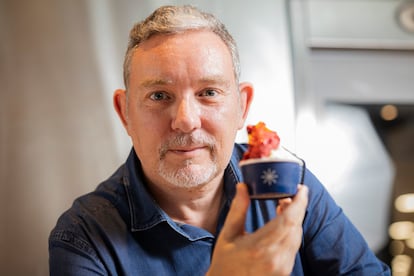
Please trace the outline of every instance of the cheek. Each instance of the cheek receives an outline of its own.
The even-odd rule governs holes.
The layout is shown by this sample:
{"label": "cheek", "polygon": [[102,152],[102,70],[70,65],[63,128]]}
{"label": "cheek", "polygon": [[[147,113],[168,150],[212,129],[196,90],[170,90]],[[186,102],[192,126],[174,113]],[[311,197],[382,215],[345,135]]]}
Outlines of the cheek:
{"label": "cheek", "polygon": [[218,110],[217,110],[211,114],[211,120],[217,125],[222,128],[223,128],[223,131],[228,133],[231,132],[235,132],[237,131],[239,127],[239,123],[241,119],[241,114],[238,102],[233,101],[224,105]]}
{"label": "cheek", "polygon": [[159,115],[151,115],[150,113],[142,114],[138,114],[136,113],[129,117],[130,135],[133,141],[135,147],[140,148],[140,151],[154,151],[156,146],[163,135],[163,131],[166,127],[162,125],[163,123]]}
{"label": "cheek", "polygon": [[214,134],[218,140],[217,142],[223,147],[227,147],[229,145],[233,145],[235,138],[237,132],[239,128],[240,114],[239,110],[233,105],[229,104],[222,108],[213,111],[204,116],[205,121],[204,128],[209,132]]}

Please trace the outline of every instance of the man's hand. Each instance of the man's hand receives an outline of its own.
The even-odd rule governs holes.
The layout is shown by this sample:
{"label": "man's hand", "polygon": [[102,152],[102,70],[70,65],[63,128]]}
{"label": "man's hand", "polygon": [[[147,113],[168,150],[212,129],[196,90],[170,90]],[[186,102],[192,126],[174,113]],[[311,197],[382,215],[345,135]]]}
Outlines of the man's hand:
{"label": "man's hand", "polygon": [[297,195],[291,200],[283,200],[277,210],[278,216],[253,233],[247,234],[244,229],[245,225],[246,214],[250,201],[246,185],[239,182],[236,195],[233,201],[223,228],[218,238],[216,246],[213,253],[212,262],[207,275],[209,276],[224,275],[290,275],[293,268],[296,254],[299,249],[302,239],[302,225],[308,200],[308,190],[306,186],[300,185]]}

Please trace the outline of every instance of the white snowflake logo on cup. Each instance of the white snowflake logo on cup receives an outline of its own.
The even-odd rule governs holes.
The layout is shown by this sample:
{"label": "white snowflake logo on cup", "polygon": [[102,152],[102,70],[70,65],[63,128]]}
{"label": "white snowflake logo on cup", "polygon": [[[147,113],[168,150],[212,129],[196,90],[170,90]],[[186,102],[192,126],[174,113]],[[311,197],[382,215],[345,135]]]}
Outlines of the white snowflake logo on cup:
{"label": "white snowflake logo on cup", "polygon": [[276,171],[270,168],[268,168],[262,172],[261,178],[263,181],[263,183],[268,185],[269,186],[276,183],[277,182],[278,174],[277,176]]}

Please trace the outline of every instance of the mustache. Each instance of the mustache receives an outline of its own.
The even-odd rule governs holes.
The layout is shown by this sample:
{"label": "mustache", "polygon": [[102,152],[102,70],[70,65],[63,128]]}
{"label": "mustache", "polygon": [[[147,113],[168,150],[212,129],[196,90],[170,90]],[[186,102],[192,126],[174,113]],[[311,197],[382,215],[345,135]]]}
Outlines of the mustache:
{"label": "mustache", "polygon": [[193,134],[178,134],[168,139],[167,140],[166,142],[161,145],[159,152],[160,159],[164,158],[169,149],[177,147],[189,147],[195,145],[203,145],[207,146],[210,150],[210,152],[213,152],[215,148],[215,139],[208,135],[191,133]]}

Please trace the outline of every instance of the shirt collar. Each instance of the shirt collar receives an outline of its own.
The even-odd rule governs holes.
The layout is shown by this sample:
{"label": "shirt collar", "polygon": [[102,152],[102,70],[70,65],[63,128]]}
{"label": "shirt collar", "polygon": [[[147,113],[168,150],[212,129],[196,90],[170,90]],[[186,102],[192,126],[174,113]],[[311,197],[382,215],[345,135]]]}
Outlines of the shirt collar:
{"label": "shirt collar", "polygon": [[[123,176],[123,181],[126,188],[130,212],[131,227],[131,231],[143,231],[151,228],[163,222],[167,223],[175,230],[191,240],[199,239],[203,237],[214,237],[208,232],[202,233],[195,231],[188,231],[188,227],[181,226],[174,222],[157,204],[146,188],[140,161],[135,153],[136,152],[132,149],[125,165],[125,170]],[[224,185],[226,200],[225,214],[221,214],[219,221],[219,227],[220,229],[227,213],[228,207],[235,193],[235,185],[241,181],[241,174],[238,165],[241,156],[244,150],[243,146],[236,144],[228,166],[225,171],[224,178]]]}

